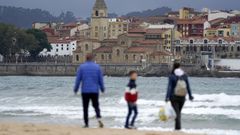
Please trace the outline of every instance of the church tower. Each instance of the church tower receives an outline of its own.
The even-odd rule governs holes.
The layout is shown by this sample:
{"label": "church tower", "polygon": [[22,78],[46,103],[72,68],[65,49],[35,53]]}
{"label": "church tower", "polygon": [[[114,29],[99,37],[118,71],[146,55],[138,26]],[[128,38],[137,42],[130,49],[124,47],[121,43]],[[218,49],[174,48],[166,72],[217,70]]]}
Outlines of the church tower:
{"label": "church tower", "polygon": [[91,39],[95,39],[101,41],[105,39],[108,39],[108,13],[106,4],[104,0],[96,0],[95,4],[92,11],[91,24]]}

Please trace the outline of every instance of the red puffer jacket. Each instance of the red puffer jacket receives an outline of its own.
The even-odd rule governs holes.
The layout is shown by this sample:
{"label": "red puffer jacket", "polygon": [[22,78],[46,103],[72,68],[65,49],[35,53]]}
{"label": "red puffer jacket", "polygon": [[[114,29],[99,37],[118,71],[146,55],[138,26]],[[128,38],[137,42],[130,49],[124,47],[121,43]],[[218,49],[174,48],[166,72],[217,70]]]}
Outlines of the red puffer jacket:
{"label": "red puffer jacket", "polygon": [[135,103],[137,101],[138,97],[138,93],[136,89],[131,89],[133,90],[126,90],[125,95],[125,100],[128,102]]}

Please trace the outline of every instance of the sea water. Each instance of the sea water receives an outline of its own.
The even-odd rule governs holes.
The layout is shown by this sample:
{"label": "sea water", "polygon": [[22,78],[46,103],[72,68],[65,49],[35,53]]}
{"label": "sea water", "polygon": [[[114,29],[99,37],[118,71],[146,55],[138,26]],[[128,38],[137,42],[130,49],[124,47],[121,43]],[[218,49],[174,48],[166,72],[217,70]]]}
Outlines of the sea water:
{"label": "sea water", "polygon": [[[28,77],[22,76],[16,77],[13,76],[9,77],[0,77],[0,121],[8,121],[42,123],[57,124],[66,124],[79,125],[79,127],[83,124],[82,115],[81,95],[74,96],[73,91],[73,87],[75,79],[74,77]],[[195,98],[193,102],[187,100],[183,110],[182,121],[183,131],[190,133],[201,133],[217,135],[240,135],[240,78],[199,78],[191,77],[190,82],[193,94]],[[137,82],[140,95],[138,102],[139,114],[136,123],[136,125],[140,130],[173,131],[174,121],[165,122],[160,122],[158,115],[159,108],[165,104],[165,97],[168,79],[164,77],[152,77],[148,78],[140,76]],[[100,102],[103,119],[106,127],[113,128],[123,128],[127,111],[126,103],[123,97],[125,88],[128,81],[128,77],[105,77],[106,92],[100,96]],[[96,127],[96,123],[94,110],[90,107],[90,124],[92,127]]]}

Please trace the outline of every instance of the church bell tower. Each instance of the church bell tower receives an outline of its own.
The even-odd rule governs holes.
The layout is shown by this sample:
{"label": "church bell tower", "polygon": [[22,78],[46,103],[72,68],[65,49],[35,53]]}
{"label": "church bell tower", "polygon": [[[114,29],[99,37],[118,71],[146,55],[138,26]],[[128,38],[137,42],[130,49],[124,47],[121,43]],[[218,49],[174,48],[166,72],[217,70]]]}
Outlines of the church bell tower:
{"label": "church bell tower", "polygon": [[91,22],[91,38],[94,39],[101,41],[105,39],[108,39],[108,13],[106,4],[104,0],[96,0],[92,11]]}

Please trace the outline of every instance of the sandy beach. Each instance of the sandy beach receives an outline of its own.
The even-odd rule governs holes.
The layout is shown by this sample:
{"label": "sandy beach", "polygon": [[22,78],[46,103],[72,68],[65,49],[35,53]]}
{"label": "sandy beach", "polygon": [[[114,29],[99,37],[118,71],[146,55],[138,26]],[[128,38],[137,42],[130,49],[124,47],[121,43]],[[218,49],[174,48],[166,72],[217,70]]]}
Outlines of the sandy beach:
{"label": "sandy beach", "polygon": [[187,134],[179,132],[160,132],[140,131],[134,130],[116,129],[94,129],[92,128],[88,129],[84,129],[80,127],[74,126],[55,125],[37,124],[16,123],[0,123],[0,135],[97,135],[124,135],[128,134],[135,135],[187,135]]}

